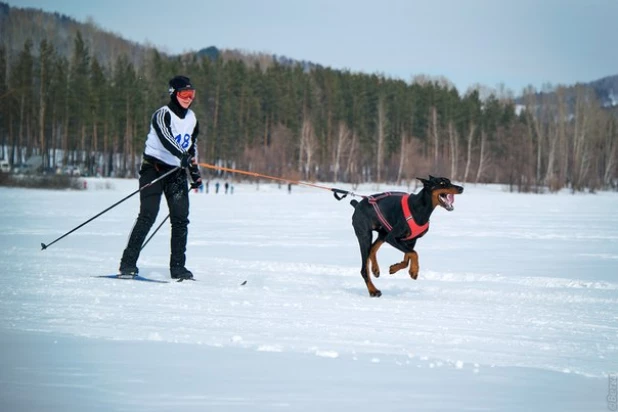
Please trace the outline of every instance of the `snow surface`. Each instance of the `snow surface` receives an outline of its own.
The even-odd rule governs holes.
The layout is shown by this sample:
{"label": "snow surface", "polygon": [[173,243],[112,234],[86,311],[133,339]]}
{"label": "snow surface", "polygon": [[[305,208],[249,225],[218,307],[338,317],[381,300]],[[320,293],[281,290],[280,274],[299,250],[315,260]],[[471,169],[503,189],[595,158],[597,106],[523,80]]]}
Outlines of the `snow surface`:
{"label": "snow surface", "polygon": [[[338,203],[328,191],[295,185],[291,193],[276,184],[237,184],[232,195],[205,193],[192,193],[187,265],[199,281],[163,284],[93,278],[115,272],[138,208],[137,195],[41,252],[41,248],[137,189],[137,180],[89,179],[87,191],[58,191],[0,188],[0,242],[3,273],[0,280],[0,411],[460,411],[468,410],[545,411],[600,411],[608,409],[608,374],[618,372],[618,194],[512,194],[497,186],[465,185],[465,192],[456,198],[454,211],[435,210],[429,233],[417,243],[420,267],[419,280],[413,281],[404,271],[388,276],[388,266],[401,260],[401,253],[386,245],[378,253],[383,275],[374,282],[384,295],[371,299],[359,274],[360,256],[351,224],[352,208],[346,199]],[[168,279],[169,229],[167,223],[146,247],[138,263],[141,274],[156,279]],[[356,188],[360,195],[405,188],[375,185]],[[164,201],[157,223],[168,214]],[[330,185],[350,191],[346,185]]]}

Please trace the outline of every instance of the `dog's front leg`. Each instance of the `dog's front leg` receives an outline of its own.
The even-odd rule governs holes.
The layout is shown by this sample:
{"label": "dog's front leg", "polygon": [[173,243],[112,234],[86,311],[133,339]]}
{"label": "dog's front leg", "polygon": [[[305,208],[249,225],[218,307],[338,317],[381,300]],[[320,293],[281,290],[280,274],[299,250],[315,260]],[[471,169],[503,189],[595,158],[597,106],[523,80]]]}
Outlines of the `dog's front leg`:
{"label": "dog's front leg", "polygon": [[407,268],[410,260],[409,254],[405,253],[402,261],[398,263],[391,265],[389,269],[389,274],[393,274],[399,271],[399,270]]}
{"label": "dog's front leg", "polygon": [[411,260],[411,262],[409,272],[410,277],[415,280],[417,279],[419,271],[418,254],[415,250],[405,255]]}
{"label": "dog's front leg", "polygon": [[[413,250],[416,243],[416,239],[401,241],[401,232],[405,233],[401,227],[394,228],[386,237],[384,240],[397,249],[404,253],[404,257],[401,262],[394,264],[389,267],[389,273],[393,274],[402,269],[406,268],[410,265],[409,273],[413,280],[417,278],[419,269],[418,260],[418,254]],[[400,229],[402,230],[395,230]]]}
{"label": "dog's front leg", "polygon": [[407,268],[410,264],[409,274],[411,278],[416,280],[418,276],[419,271],[418,256],[417,252],[414,251],[404,254],[404,258],[403,261],[396,264],[390,266],[389,273],[393,274],[402,269]]}

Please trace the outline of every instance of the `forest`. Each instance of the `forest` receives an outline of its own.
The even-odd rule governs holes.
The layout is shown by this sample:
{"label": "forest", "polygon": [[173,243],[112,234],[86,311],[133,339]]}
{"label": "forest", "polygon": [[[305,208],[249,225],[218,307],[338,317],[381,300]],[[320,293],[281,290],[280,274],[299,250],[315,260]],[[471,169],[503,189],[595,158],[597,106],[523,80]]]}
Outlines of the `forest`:
{"label": "forest", "polygon": [[193,107],[201,126],[198,147],[200,162],[297,180],[359,183],[366,182],[410,183],[416,176],[440,175],[459,182],[508,184],[513,190],[538,192],[568,189],[576,191],[618,188],[618,116],[601,105],[593,90],[585,85],[528,87],[517,100],[510,91],[491,89],[481,85],[461,93],[446,79],[417,75],[408,82],[379,74],[360,73],[257,55],[187,53],[172,56],[148,46],[120,51],[111,42],[92,35],[103,31],[90,25],[85,36],[78,27],[65,50],[49,36],[20,39],[6,35],[0,50],[0,128],[1,157],[15,166],[34,156],[40,157],[42,171],[52,173],[69,165],[81,168],[81,174],[123,177],[136,177],[152,112],[169,101],[168,80],[179,73],[190,77],[198,92]]}

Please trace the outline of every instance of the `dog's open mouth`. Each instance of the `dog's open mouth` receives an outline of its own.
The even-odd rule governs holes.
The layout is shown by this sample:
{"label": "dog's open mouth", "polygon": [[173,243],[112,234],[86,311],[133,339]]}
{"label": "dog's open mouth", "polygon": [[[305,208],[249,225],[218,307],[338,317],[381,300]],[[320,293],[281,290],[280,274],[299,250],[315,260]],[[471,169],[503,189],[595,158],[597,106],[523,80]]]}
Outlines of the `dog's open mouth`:
{"label": "dog's open mouth", "polygon": [[447,211],[451,211],[454,210],[454,194],[443,193],[439,195],[439,201],[442,207],[444,207]]}

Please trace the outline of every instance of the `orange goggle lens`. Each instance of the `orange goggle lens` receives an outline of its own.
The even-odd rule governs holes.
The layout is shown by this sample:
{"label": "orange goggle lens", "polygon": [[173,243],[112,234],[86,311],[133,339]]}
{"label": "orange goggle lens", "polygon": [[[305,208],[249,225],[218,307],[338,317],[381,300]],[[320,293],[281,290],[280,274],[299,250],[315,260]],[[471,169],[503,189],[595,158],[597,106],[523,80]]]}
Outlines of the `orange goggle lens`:
{"label": "orange goggle lens", "polygon": [[195,95],[195,90],[182,90],[177,92],[177,96],[182,99],[194,99]]}

